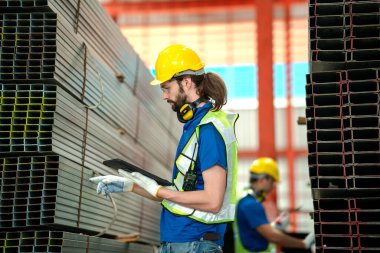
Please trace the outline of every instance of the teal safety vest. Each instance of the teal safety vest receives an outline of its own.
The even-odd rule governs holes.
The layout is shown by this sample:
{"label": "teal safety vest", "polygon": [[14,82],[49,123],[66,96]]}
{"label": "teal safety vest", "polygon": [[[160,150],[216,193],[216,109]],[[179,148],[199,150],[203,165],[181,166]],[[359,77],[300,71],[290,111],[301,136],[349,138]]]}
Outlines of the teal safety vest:
{"label": "teal safety vest", "polygon": [[237,142],[235,134],[235,123],[239,115],[234,113],[228,113],[221,110],[217,111],[210,111],[203,117],[176,160],[176,165],[179,171],[174,181],[174,186],[170,189],[183,191],[184,177],[189,169],[194,169],[194,161],[196,160],[198,153],[198,139],[200,126],[205,124],[212,123],[221,135],[224,141],[227,155],[227,181],[226,190],[224,196],[223,204],[220,211],[216,214],[202,211],[186,207],[167,200],[162,200],[162,205],[173,214],[185,216],[203,223],[210,224],[221,223],[235,220],[234,219],[236,204],[236,188],[237,166]]}

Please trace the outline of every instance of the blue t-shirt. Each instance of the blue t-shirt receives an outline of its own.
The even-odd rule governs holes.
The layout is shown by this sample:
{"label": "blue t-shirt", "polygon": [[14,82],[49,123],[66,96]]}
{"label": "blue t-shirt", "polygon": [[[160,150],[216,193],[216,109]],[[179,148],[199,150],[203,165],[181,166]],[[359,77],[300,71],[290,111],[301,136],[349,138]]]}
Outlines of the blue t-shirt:
{"label": "blue t-shirt", "polygon": [[[226,227],[226,223],[209,225],[202,223],[186,217],[173,214],[163,207],[161,215],[160,230],[161,242],[185,242],[198,241],[205,233],[210,232],[218,233],[221,237],[216,243],[223,245],[224,237],[223,239]],[[227,170],[227,158],[225,144],[222,137],[212,123],[211,123],[200,126],[198,155],[195,164],[195,171],[197,175],[197,180],[196,189],[200,190],[204,189],[204,182],[202,176],[202,172],[215,165],[218,165]],[[196,110],[194,118],[184,124],[183,133],[179,142],[176,154],[176,159],[183,148],[195,130],[200,121],[211,108],[213,106],[209,103],[206,104]],[[173,179],[177,176],[178,170],[174,163],[173,172]]]}
{"label": "blue t-shirt", "polygon": [[241,199],[238,204],[237,209],[236,216],[236,220],[239,232],[239,235],[241,242],[246,249],[250,251],[262,251],[268,248],[268,241],[262,236],[257,232],[256,228],[262,225],[269,223],[267,219],[263,205],[255,199],[255,197],[249,194]]}

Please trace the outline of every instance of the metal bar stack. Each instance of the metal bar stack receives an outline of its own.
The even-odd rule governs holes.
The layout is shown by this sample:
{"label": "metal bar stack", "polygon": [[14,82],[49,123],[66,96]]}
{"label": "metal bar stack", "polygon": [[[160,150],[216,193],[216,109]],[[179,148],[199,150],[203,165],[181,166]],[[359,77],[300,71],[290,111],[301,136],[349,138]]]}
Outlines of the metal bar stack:
{"label": "metal bar stack", "polygon": [[316,248],[318,253],[363,253],[380,251],[380,204],[380,38],[380,1],[366,1],[310,0],[309,4],[310,54],[310,74],[307,75],[306,95],[306,105],[309,172],[314,205],[314,225],[316,237]]}
{"label": "metal bar stack", "polygon": [[[110,200],[96,194],[94,185],[88,179],[95,175],[117,174],[114,170],[102,165],[103,160],[115,158],[124,159],[169,180],[180,127],[169,107],[162,102],[158,87],[148,87],[152,76],[141,60],[97,1],[57,0],[0,0],[0,178],[0,231],[5,231],[0,237],[0,248],[5,252],[35,252],[46,244],[39,244],[40,238],[57,234],[49,230],[60,231],[60,238],[68,232],[78,237],[89,238],[78,233],[94,235],[103,230],[115,216],[115,222],[107,231],[107,236],[112,237],[139,232],[141,243],[157,245],[159,241],[159,219],[160,205],[127,193],[113,195],[118,211],[116,217]],[[22,236],[13,240],[13,235],[24,235],[22,231],[33,234],[36,248],[23,248]],[[126,252],[150,252],[151,246],[137,244],[128,247]],[[87,252],[91,248],[81,246],[74,250],[67,246],[52,252]],[[99,253],[109,251],[106,246],[96,246]],[[48,232],[40,232],[48,227]]]}
{"label": "metal bar stack", "polygon": [[127,244],[110,239],[90,236],[61,231],[44,230],[34,231],[25,230],[27,231],[11,232],[0,232],[0,249],[4,252],[50,252],[73,253],[89,252],[94,253],[100,253],[104,252],[119,253],[131,252],[138,253],[146,253],[155,252],[153,247],[148,245],[140,245],[133,243]]}
{"label": "metal bar stack", "polygon": [[309,0],[310,51],[311,71],[313,72],[348,69],[355,68],[380,67],[380,46],[379,29],[378,25],[380,21],[379,13],[380,9],[379,4],[377,0],[360,1],[350,0]]}

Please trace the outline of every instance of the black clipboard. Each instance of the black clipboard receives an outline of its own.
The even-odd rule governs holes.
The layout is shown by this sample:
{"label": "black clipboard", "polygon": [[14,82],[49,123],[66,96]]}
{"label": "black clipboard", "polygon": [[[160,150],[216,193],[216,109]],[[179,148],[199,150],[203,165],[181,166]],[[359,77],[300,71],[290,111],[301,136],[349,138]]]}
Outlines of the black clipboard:
{"label": "black clipboard", "polygon": [[112,160],[107,160],[103,161],[103,164],[114,169],[122,169],[128,172],[138,172],[154,180],[160,185],[165,186],[169,186],[173,184],[167,180],[164,179],[144,170],[138,167],[123,160],[119,159],[110,159]]}

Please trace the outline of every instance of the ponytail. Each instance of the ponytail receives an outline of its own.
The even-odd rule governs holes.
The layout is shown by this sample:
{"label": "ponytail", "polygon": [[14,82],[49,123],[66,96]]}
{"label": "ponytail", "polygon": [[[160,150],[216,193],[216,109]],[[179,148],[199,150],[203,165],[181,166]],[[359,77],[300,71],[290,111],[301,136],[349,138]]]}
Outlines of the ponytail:
{"label": "ponytail", "polygon": [[227,89],[225,83],[221,77],[215,73],[211,72],[207,73],[199,76],[191,75],[192,81],[196,84],[197,88],[198,95],[206,100],[213,100],[213,107],[212,111],[217,111],[221,109],[223,105],[227,104]]}

